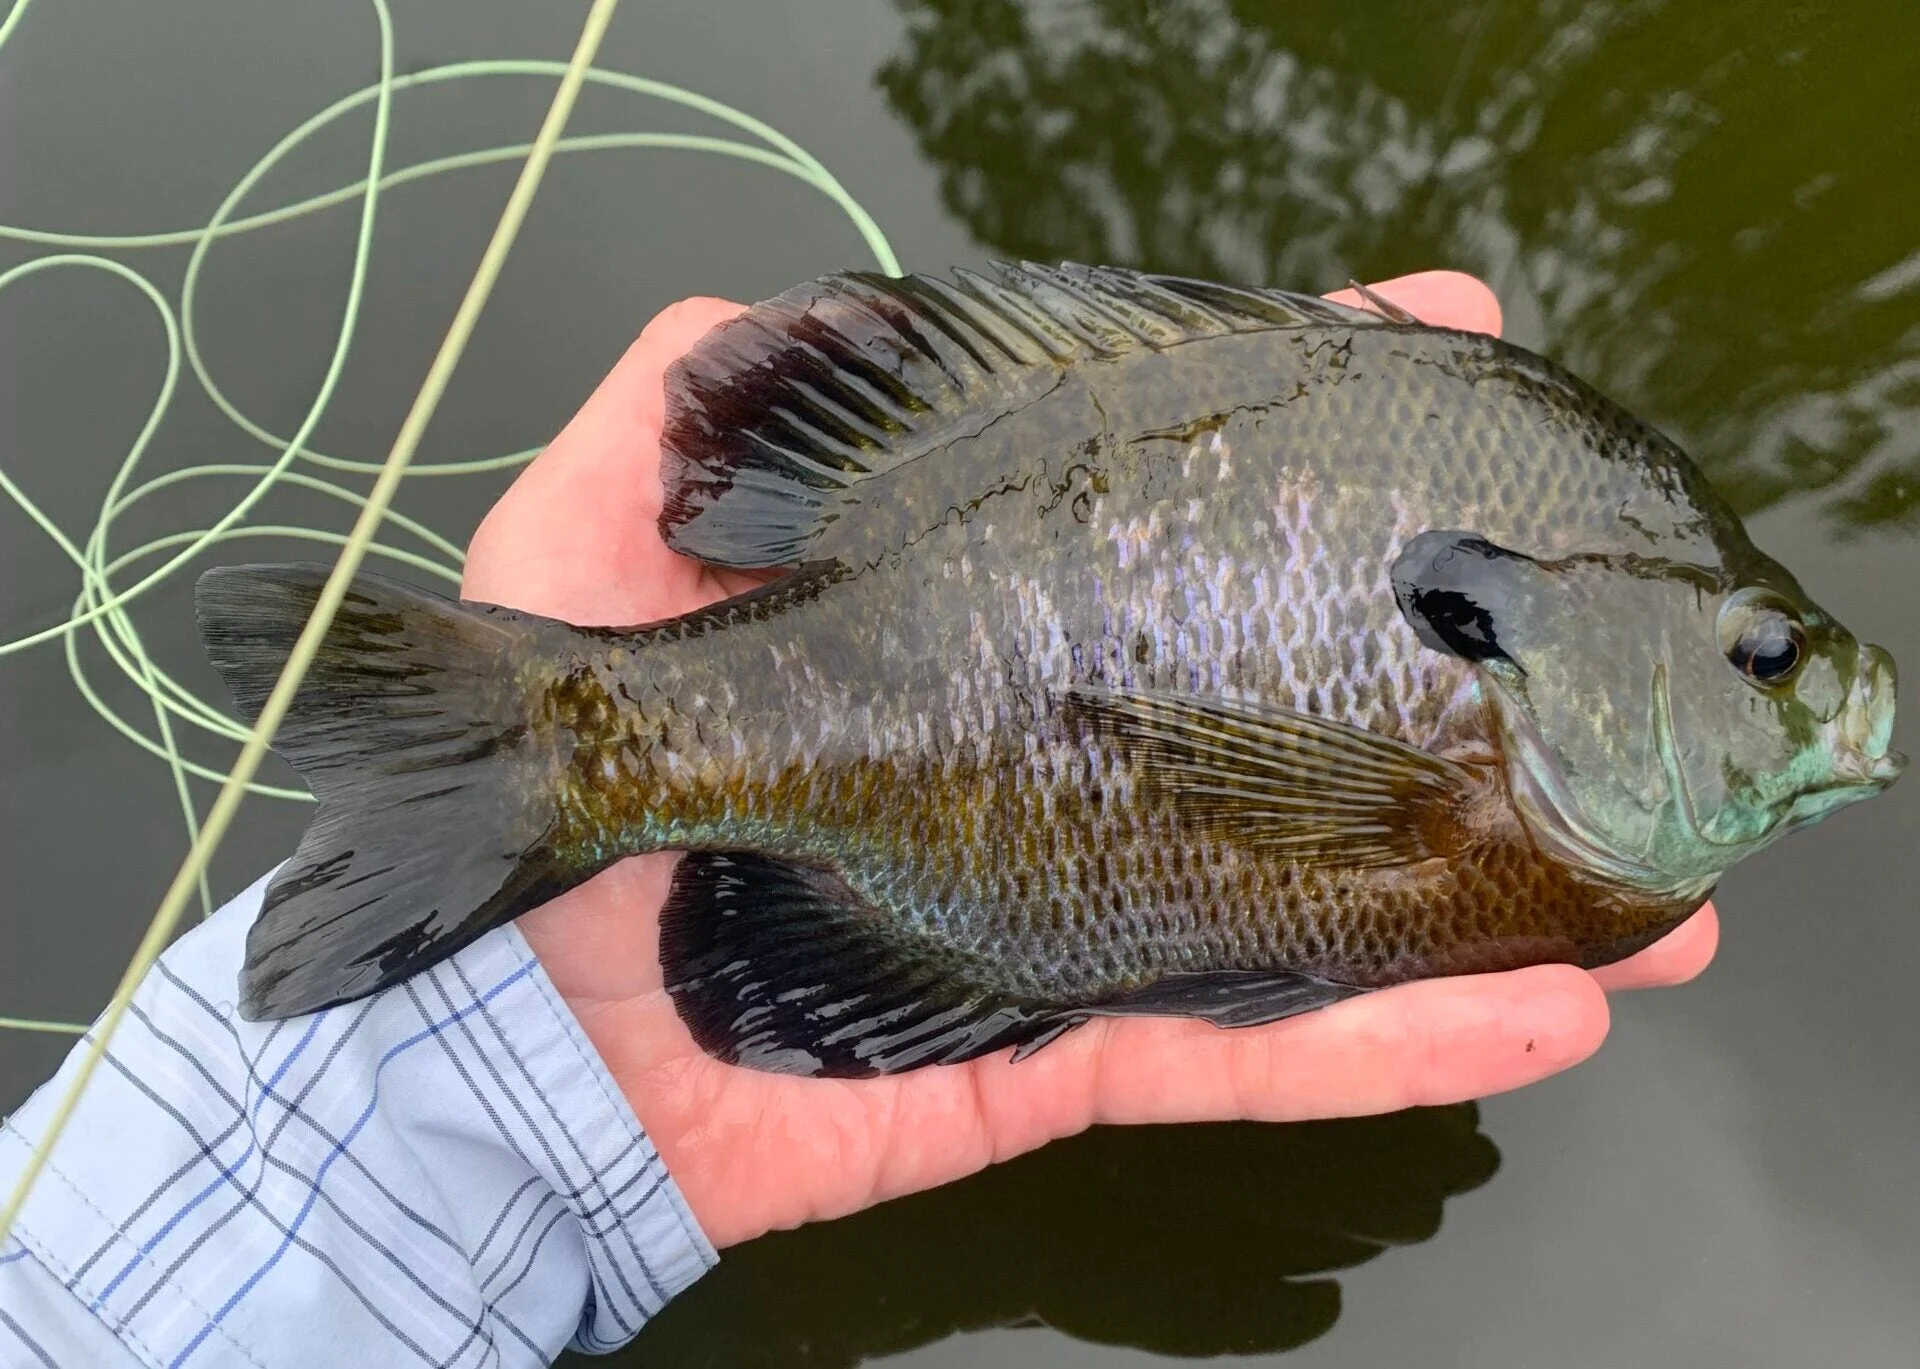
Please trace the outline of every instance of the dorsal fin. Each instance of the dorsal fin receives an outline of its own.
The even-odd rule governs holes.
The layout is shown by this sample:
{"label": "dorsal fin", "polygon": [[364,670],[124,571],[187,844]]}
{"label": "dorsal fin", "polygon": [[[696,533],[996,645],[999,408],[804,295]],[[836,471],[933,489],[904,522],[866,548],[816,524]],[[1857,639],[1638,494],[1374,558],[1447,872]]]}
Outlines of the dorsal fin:
{"label": "dorsal fin", "polygon": [[850,502],[850,487],[966,435],[1045,393],[1065,365],[1230,334],[1309,326],[1390,327],[1380,316],[1307,295],[1226,285],[1107,267],[994,264],[998,280],[956,269],[952,279],[857,272],[828,276],[785,292],[713,330],[667,372],[668,409],[662,438],[663,533],[673,549],[709,563],[740,567],[786,566],[815,554],[808,549]]}

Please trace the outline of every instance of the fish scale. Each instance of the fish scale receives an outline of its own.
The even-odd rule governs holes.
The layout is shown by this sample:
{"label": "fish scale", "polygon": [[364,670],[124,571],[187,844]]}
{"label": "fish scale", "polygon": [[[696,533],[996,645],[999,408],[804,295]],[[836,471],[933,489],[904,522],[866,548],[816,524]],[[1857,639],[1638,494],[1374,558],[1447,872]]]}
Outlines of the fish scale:
{"label": "fish scale", "polygon": [[[696,1041],[722,1059],[763,1069],[855,1077],[1038,1047],[1096,1014],[1175,1014],[1235,1027],[1270,1021],[1409,979],[1558,961],[1593,966],[1630,954],[1695,910],[1724,868],[1776,837],[1891,784],[1892,662],[1856,641],[1765,555],[1674,444],[1549,362],[1510,344],[1291,295],[1107,269],[1023,266],[946,281],[849,274],[803,285],[719,327],[668,372],[660,532],[674,550],[720,566],[786,573],[760,589],[659,625],[585,630],[361,577],[277,743],[315,787],[321,812],[250,935],[243,1009],[278,1016],[372,992],[629,853],[685,850],[660,927],[664,979]],[[199,604],[210,652],[247,709],[318,581],[290,568],[241,568],[203,580]]]}
{"label": "fish scale", "polygon": [[[710,674],[743,690],[742,715],[726,724],[748,740],[721,792],[748,794],[756,850],[830,862],[858,896],[922,938],[975,959],[980,982],[997,989],[1074,998],[1110,998],[1163,972],[1287,966],[1363,983],[1388,982],[1427,961],[1472,949],[1489,967],[1526,962],[1544,937],[1574,960],[1606,957],[1624,937],[1644,939],[1687,911],[1666,902],[1628,912],[1521,860],[1493,859],[1462,896],[1459,870],[1298,878],[1292,861],[1262,860],[1231,844],[1201,843],[1172,878],[1114,881],[1111,853],[1183,846],[1166,815],[1142,816],[1126,799],[1128,765],[1109,751],[1091,766],[1080,741],[1041,702],[1092,678],[1132,687],[1229,691],[1322,714],[1426,747],[1457,717],[1454,738],[1492,745],[1465,663],[1434,658],[1393,607],[1384,551],[1363,557],[1332,532],[1346,529],[1385,549],[1427,526],[1403,491],[1400,519],[1355,518],[1372,493],[1327,479],[1341,455],[1310,418],[1300,445],[1332,458],[1288,464],[1252,447],[1264,434],[1228,419],[1211,440],[1164,452],[1156,439],[1107,430],[1109,489],[1068,525],[1059,518],[1074,489],[1058,477],[1060,443],[1030,443],[1015,421],[997,428],[990,453],[955,447],[944,456],[989,483],[1037,491],[1027,509],[1000,501],[930,528],[907,523],[879,564],[782,614],[745,619],[684,655],[687,674],[658,683],[652,696],[676,708]],[[608,810],[582,794],[596,831],[629,833],[630,851],[738,841],[740,809],[680,807],[676,826],[649,831],[649,816],[675,810],[670,794],[624,787]],[[1268,520],[1245,523],[1220,503],[1166,493],[1216,488],[1234,452],[1277,468],[1280,495]],[[1169,405],[1190,403],[1183,373],[1142,378],[1118,373],[1099,404],[1110,425],[1132,411],[1150,431]],[[916,464],[866,496],[904,508],[935,508],[949,473]],[[1062,840],[1023,897],[1005,874],[1024,858],[1011,833],[1048,822]],[[1362,382],[1364,359],[1307,345],[1301,354],[1321,364],[1294,380],[1313,395],[1333,388],[1323,365],[1334,354],[1345,384]],[[872,614],[861,581],[916,583],[917,611],[906,617]],[[1113,563],[1114,531],[1158,519],[1164,530],[1123,565]],[[1016,644],[1008,657],[952,649],[955,623],[983,621],[978,637]],[[755,732],[755,719],[845,720],[840,730]],[[983,717],[975,699],[1027,699],[1026,715]],[[1376,663],[1365,675],[1342,669],[1357,638]],[[979,578],[1013,580],[1014,594],[981,598]],[[790,666],[774,676],[754,676],[749,663],[774,655]],[[869,765],[870,737],[906,766]],[[1228,361],[1194,356],[1217,388]],[[1484,523],[1497,537],[1526,538],[1510,519]],[[1289,446],[1267,405],[1264,441]],[[1178,467],[1177,482],[1138,470],[1153,463]],[[1512,956],[1491,948],[1504,935],[1527,943]],[[1137,660],[1137,638],[1165,644]],[[920,668],[861,672],[902,659]],[[1391,698],[1413,701],[1403,712],[1375,706]],[[1246,921],[1202,915],[1243,909]],[[665,669],[660,650],[635,655]],[[1030,737],[1045,762],[1026,759]],[[964,558],[970,574],[944,573]]]}

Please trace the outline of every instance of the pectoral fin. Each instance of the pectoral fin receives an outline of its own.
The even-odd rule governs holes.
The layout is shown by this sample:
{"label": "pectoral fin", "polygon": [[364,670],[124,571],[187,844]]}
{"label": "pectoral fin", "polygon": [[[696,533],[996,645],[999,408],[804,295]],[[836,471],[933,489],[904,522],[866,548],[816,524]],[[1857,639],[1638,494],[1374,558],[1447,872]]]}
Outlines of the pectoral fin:
{"label": "pectoral fin", "polygon": [[1155,692],[1122,692],[1082,686],[1067,694],[1067,711],[1128,758],[1146,800],[1171,806],[1189,831],[1288,855],[1302,863],[1362,869],[1409,865],[1460,850],[1469,840],[1461,819],[1476,781],[1466,767],[1376,732],[1279,707]]}

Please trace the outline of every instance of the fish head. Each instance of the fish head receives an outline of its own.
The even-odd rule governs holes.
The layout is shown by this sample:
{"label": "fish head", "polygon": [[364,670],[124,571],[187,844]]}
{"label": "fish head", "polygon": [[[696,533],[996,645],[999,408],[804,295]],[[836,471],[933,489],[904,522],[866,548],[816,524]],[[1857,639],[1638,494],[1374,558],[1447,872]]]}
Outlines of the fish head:
{"label": "fish head", "polygon": [[1756,552],[1740,557],[1735,570],[1608,551],[1537,560],[1459,532],[1428,532],[1410,541],[1394,566],[1394,585],[1403,613],[1425,642],[1474,662],[1477,686],[1496,716],[1515,808],[1536,840],[1559,859],[1594,876],[1661,896],[1703,895],[1727,868],[1768,843],[1888,788],[1907,764],[1891,747],[1896,687],[1894,663],[1884,649],[1863,643],[1809,598],[1785,569]]}

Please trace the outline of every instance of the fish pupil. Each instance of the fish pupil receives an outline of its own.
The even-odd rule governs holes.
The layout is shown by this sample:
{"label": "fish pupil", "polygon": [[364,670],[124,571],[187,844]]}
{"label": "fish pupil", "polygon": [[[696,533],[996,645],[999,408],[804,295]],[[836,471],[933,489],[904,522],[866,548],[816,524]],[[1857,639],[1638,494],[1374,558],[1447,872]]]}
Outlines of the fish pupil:
{"label": "fish pupil", "polygon": [[1796,625],[1783,614],[1767,614],[1755,621],[1737,642],[1732,663],[1744,673],[1760,683],[1776,684],[1791,675],[1798,667],[1802,653],[1800,635]]}
{"label": "fish pupil", "polygon": [[1748,587],[1735,592],[1721,608],[1719,620],[1720,642],[1728,662],[1750,682],[1761,687],[1779,686],[1794,676],[1806,657],[1806,633],[1797,615],[1772,591],[1764,587]]}

